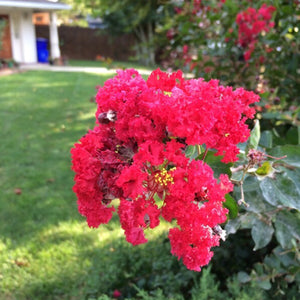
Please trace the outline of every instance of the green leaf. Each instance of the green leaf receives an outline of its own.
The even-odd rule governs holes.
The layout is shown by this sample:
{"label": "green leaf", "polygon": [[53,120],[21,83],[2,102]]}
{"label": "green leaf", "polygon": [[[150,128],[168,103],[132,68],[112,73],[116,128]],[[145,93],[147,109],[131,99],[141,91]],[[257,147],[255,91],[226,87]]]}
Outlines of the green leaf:
{"label": "green leaf", "polygon": [[189,30],[191,26],[191,23],[189,22],[185,22],[181,28],[181,34],[186,35],[187,35]]}
{"label": "green leaf", "polygon": [[254,173],[259,180],[263,180],[266,177],[274,178],[274,174],[276,171],[276,169],[274,169],[271,162],[267,161],[263,163],[262,166],[257,169]]}
{"label": "green leaf", "polygon": [[271,173],[273,170],[271,163],[268,161],[267,161],[263,163],[261,167],[258,168],[255,172],[256,174],[261,176],[265,176]]}
{"label": "green leaf", "polygon": [[257,149],[260,138],[260,124],[258,120],[256,120],[255,125],[251,132],[250,139],[249,137],[248,143],[246,148],[246,152],[247,154],[250,149]]}
{"label": "green leaf", "polygon": [[273,139],[272,132],[270,131],[263,131],[261,134],[260,140],[259,143],[260,146],[266,148],[272,148],[273,143]]}
{"label": "green leaf", "polygon": [[188,158],[194,159],[198,156],[197,147],[193,145],[189,145],[188,147],[187,145],[185,152],[185,156]]}
{"label": "green leaf", "polygon": [[263,119],[280,119],[281,113],[279,112],[265,112],[267,113],[262,113]]}
{"label": "green leaf", "polygon": [[271,254],[265,257],[264,261],[263,261],[265,265],[269,268],[271,268],[275,269],[279,272],[283,271],[281,265],[280,260],[273,254],[275,253],[271,253]]}
{"label": "green leaf", "polygon": [[230,194],[226,194],[225,197],[226,201],[223,204],[223,206],[229,210],[229,211],[228,215],[229,219],[233,219],[237,217],[238,213],[238,206],[235,200]]}
{"label": "green leaf", "polygon": [[245,178],[244,179],[250,176],[248,175],[250,174],[246,173],[245,176],[243,170],[238,170],[240,171],[234,171],[231,176],[230,179],[234,181],[241,181],[243,177]]}
{"label": "green leaf", "polygon": [[163,205],[163,198],[162,200],[156,192],[153,197],[154,200],[156,205],[159,207],[162,207]]}
{"label": "green leaf", "polygon": [[239,218],[235,218],[235,219],[230,220],[226,223],[225,228],[225,230],[227,235],[231,234],[235,234],[240,227],[241,226],[241,222]]}
{"label": "green leaf", "polygon": [[255,244],[254,250],[257,250],[262,248],[269,244],[272,238],[274,231],[274,230],[271,223],[269,224],[258,219],[254,219],[253,226],[251,230],[251,234]]}
{"label": "green leaf", "polygon": [[297,211],[293,212],[285,211],[280,211],[276,217],[275,224],[275,235],[278,241],[282,248],[287,249],[289,249],[293,247],[292,239],[294,239],[299,242],[300,242],[300,213]]}
{"label": "green leaf", "polygon": [[271,289],[272,286],[271,285],[270,280],[258,280],[257,283],[257,285],[261,288],[265,290],[267,290]]}
{"label": "green leaf", "polygon": [[222,162],[221,163],[222,156],[215,156],[213,151],[208,151],[204,160],[209,166],[213,169],[215,178],[217,178],[221,175],[219,174],[227,174],[230,178],[231,174],[230,167],[233,165],[230,163],[226,164]]}
{"label": "green leaf", "polygon": [[[277,174],[276,179],[272,179],[267,177],[260,182],[260,186],[264,199],[270,204],[274,206],[283,205],[287,207],[296,209],[300,210],[300,202],[299,183],[296,183],[294,179],[290,177],[289,172],[285,172],[281,174]],[[296,176],[298,174],[294,171]]]}
{"label": "green leaf", "polygon": [[251,279],[251,277],[246,272],[240,271],[239,273],[238,271],[237,277],[238,281],[242,283],[246,283],[250,281]]}
{"label": "green leaf", "polygon": [[293,166],[300,167],[300,146],[298,145],[284,145],[282,146],[278,146],[268,151],[268,154],[271,155],[275,157],[281,157],[285,155],[288,156],[282,160],[285,160],[283,161]]}
{"label": "green leaf", "polygon": [[[272,210],[275,208],[271,205],[265,201],[264,200],[263,195],[260,189],[259,185],[260,181],[254,176],[248,176],[245,180],[243,185],[245,201],[249,206],[245,208],[246,210],[250,212],[259,213]],[[235,187],[234,194],[237,200],[241,198],[240,187]]]}
{"label": "green leaf", "polygon": [[297,145],[298,143],[299,138],[298,137],[298,128],[296,127],[291,127],[287,132],[285,138],[285,144],[290,144]]}
{"label": "green leaf", "polygon": [[186,147],[185,154],[187,158],[193,159],[197,159],[199,156],[200,155],[205,152],[205,148],[203,146],[199,145],[190,145]]}
{"label": "green leaf", "polygon": [[252,228],[253,221],[254,223],[256,218],[257,220],[257,214],[253,213],[247,213],[242,215],[241,214],[240,220],[241,228],[244,229],[248,229]]}
{"label": "green leaf", "polygon": [[290,284],[291,282],[292,284],[295,280],[295,276],[291,275],[286,275],[284,278],[285,281]]}
{"label": "green leaf", "polygon": [[[273,251],[273,252],[275,256],[279,261],[283,267],[285,267],[296,266],[299,271],[299,262],[297,258],[297,255],[291,251],[287,251],[281,247],[279,246],[277,246]],[[298,272],[297,270],[295,273]]]}
{"label": "green leaf", "polygon": [[285,169],[286,176],[288,176],[295,186],[297,190],[299,195],[300,195],[300,169],[298,168],[294,169]]}

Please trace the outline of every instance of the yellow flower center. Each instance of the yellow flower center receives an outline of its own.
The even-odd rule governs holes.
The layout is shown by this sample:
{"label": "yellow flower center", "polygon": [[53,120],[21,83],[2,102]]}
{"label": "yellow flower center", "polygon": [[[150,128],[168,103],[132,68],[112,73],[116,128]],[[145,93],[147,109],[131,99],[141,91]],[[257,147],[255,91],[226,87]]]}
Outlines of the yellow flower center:
{"label": "yellow flower center", "polygon": [[[161,172],[155,174],[154,177],[154,181],[164,187],[166,187],[170,182],[170,184],[174,184],[174,180],[171,174],[164,168],[160,171]],[[169,171],[176,169],[174,168]]]}
{"label": "yellow flower center", "polygon": [[173,92],[164,91],[164,93],[163,91],[164,95],[166,95],[170,97],[171,97],[172,93]]}

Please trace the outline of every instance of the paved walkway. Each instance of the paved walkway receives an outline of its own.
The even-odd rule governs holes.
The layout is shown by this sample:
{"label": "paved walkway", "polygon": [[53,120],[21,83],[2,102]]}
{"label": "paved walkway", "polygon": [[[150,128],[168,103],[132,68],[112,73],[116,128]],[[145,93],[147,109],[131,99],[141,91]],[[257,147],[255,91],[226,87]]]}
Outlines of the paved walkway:
{"label": "paved walkway", "polygon": [[[115,74],[117,69],[109,69],[102,67],[85,67],[65,66],[54,66],[47,64],[21,64],[19,67],[20,70],[42,70],[58,72],[83,72],[87,73],[104,74]],[[151,71],[147,70],[139,69],[136,70],[142,75],[150,75]]]}

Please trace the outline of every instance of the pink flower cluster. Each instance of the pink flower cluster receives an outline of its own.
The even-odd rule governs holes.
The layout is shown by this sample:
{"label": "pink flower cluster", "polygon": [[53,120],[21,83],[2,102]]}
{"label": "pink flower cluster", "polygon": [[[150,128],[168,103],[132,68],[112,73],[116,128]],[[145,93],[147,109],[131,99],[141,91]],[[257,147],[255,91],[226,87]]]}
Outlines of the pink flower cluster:
{"label": "pink flower cluster", "polygon": [[146,228],[154,228],[159,225],[161,217],[175,225],[169,232],[172,254],[182,259],[187,268],[198,271],[209,262],[213,254],[210,248],[219,245],[221,233],[219,225],[225,221],[227,210],[223,206],[224,196],[233,189],[227,175],[222,175],[216,180],[212,169],[202,160],[193,160],[185,156],[185,151],[188,145],[205,145],[206,149],[215,149],[216,155],[222,155],[224,163],[237,160],[238,149],[237,143],[246,141],[249,136],[249,130],[245,122],[247,118],[253,118],[254,110],[248,106],[258,100],[258,96],[241,88],[234,90],[230,87],[223,87],[216,79],[206,82],[202,79],[185,80],[181,71],[169,75],[159,70],[153,71],[146,82],[134,69],[119,71],[117,76],[105,82],[104,86],[99,89],[97,97],[96,127],[83,136],[71,151],[75,180],[74,191],[77,195],[79,212],[85,216],[90,227],[97,227],[101,224],[109,222],[115,209],[112,203],[113,199],[119,198],[118,214],[127,241],[135,245],[147,242],[144,232]]}
{"label": "pink flower cluster", "polygon": [[250,7],[246,10],[239,13],[236,18],[236,22],[238,26],[238,43],[241,47],[245,49],[244,57],[247,62],[251,57],[251,55],[255,49],[256,43],[257,45],[259,35],[263,32],[269,32],[270,29],[274,27],[274,22],[271,21],[273,13],[277,10],[274,6],[268,6],[264,4],[257,10],[254,8]]}

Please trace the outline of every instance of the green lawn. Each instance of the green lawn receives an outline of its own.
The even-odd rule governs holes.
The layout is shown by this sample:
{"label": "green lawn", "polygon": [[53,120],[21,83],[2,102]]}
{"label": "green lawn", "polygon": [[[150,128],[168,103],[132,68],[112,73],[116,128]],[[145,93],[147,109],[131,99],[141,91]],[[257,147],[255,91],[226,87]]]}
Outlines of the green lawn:
{"label": "green lawn", "polygon": [[[165,224],[149,235],[150,243],[135,248],[126,242],[116,215],[110,224],[94,230],[88,228],[83,217],[77,212],[76,198],[72,191],[74,173],[70,170],[70,148],[88,129],[94,126],[94,115],[96,106],[91,99],[95,94],[95,86],[103,83],[108,78],[104,76],[79,73],[63,73],[32,71],[3,77],[0,81],[0,120],[1,124],[0,167],[0,299],[44,299],[97,299],[102,293],[111,296],[115,288],[128,296],[135,293],[134,284],[142,288],[149,286],[156,288],[163,286],[167,281],[171,282],[169,289],[178,289],[182,274],[187,278],[192,278],[194,273],[186,270],[171,254]],[[166,266],[172,266],[177,270],[173,275],[164,271]]]}
{"label": "green lawn", "polygon": [[112,61],[109,62],[92,60],[69,60],[68,63],[69,66],[84,67],[100,67],[118,69],[133,68],[143,70],[150,70],[150,71],[156,68],[158,68],[158,66],[152,67],[146,67],[136,62]]}

